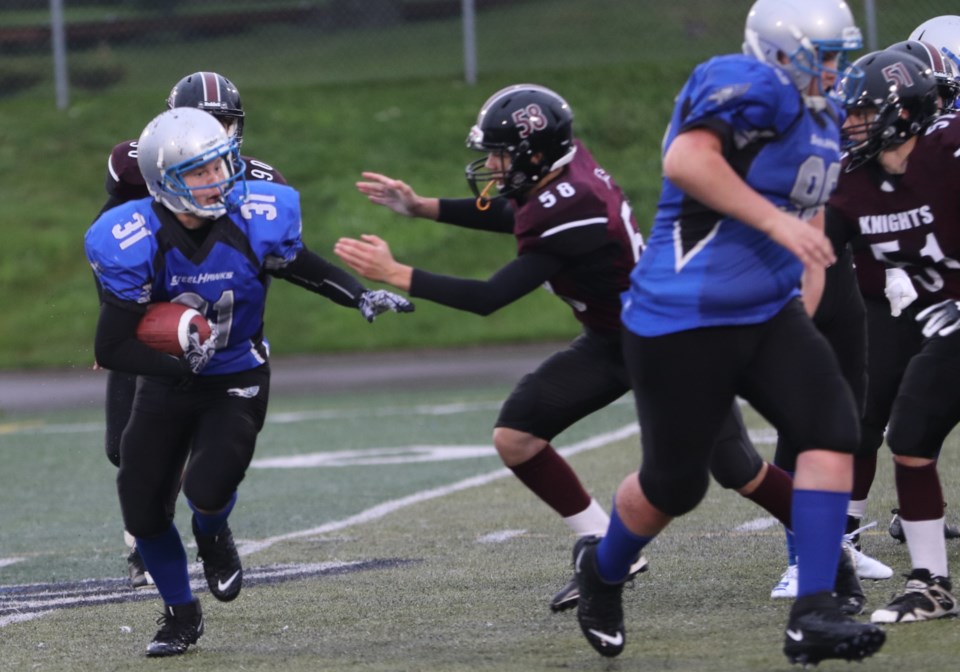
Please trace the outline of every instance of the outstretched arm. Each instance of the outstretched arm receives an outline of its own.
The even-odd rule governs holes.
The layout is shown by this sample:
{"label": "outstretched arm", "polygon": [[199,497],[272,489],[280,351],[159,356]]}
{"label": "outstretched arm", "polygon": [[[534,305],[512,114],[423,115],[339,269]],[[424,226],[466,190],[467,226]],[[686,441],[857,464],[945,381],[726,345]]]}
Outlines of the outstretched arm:
{"label": "outstretched arm", "polygon": [[281,267],[272,269],[271,274],[322,295],[340,305],[357,308],[368,322],[372,322],[377,315],[388,310],[395,312],[413,312],[414,306],[404,298],[384,290],[368,290],[354,277],[342,269],[332,264],[313,252],[304,248],[293,261]]}
{"label": "outstretched arm", "polygon": [[357,190],[366,195],[370,202],[386,207],[400,215],[437,220],[439,212],[439,199],[422,197],[416,194],[412,188],[404,182],[375,172],[363,172],[362,176],[368,181],[358,181],[356,184]]}
{"label": "outstretched arm", "polygon": [[411,187],[403,181],[373,172],[363,172],[362,176],[367,180],[357,182],[356,187],[361,193],[365,194],[370,202],[386,207],[400,215],[429,219],[466,228],[503,233],[513,233],[513,211],[508,201],[503,198],[493,199],[486,210],[478,210],[475,198],[453,199],[428,198],[417,195]]}
{"label": "outstretched arm", "polygon": [[475,280],[435,274],[400,263],[395,260],[386,241],[372,235],[363,235],[361,240],[342,238],[335,244],[335,251],[341,259],[364,277],[386,283],[407,291],[414,297],[422,298],[457,309],[482,315],[487,315],[533,291],[560,270],[565,262],[559,257],[541,253],[527,253],[515,259],[486,280]]}

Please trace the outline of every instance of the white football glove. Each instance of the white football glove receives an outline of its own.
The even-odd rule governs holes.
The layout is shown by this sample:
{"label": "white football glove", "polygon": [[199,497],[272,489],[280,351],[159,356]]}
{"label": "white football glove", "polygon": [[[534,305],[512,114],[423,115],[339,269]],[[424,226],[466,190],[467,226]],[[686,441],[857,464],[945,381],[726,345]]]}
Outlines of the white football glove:
{"label": "white football glove", "polygon": [[189,328],[190,330],[187,338],[188,344],[184,352],[184,356],[193,374],[198,374],[205,368],[216,352],[216,343],[218,336],[218,330],[216,325],[211,323],[211,335],[201,344],[199,331],[195,325],[191,324]]}
{"label": "white football glove", "polygon": [[917,292],[907,273],[901,268],[886,268],[886,280],[884,292],[890,304],[892,316],[897,317],[901,314],[902,310],[914,302],[918,296]]}
{"label": "white football glove", "polygon": [[382,289],[378,290],[368,290],[363,292],[360,297],[358,308],[364,318],[369,322],[373,322],[376,317],[383,312],[390,311],[401,313],[413,312],[415,308],[414,304],[397,294]]}
{"label": "white football glove", "polygon": [[916,315],[916,321],[923,323],[922,332],[925,337],[931,337],[935,335],[947,336],[960,329],[960,302],[952,300],[946,300],[928,307]]}

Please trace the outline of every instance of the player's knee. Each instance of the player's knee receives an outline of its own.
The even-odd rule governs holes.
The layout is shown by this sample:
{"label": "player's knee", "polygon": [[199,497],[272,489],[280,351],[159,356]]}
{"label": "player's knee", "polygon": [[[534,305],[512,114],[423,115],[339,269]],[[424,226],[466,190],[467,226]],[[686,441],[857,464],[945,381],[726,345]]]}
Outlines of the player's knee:
{"label": "player's knee", "polygon": [[536,455],[546,446],[547,442],[528,433],[504,427],[496,427],[493,433],[493,443],[503,463],[507,466],[515,466],[527,461]]}
{"label": "player's knee", "polygon": [[736,459],[725,459],[714,460],[711,465],[711,472],[716,481],[725,489],[738,490],[750,484],[752,480],[758,477],[763,466],[763,459],[754,451],[744,453]]}
{"label": "player's knee", "polygon": [[707,469],[694,469],[676,470],[671,473],[664,472],[654,473],[641,468],[640,477],[641,486],[646,497],[654,507],[666,514],[675,517],[683,515],[695,509],[707,492],[709,481],[709,473]]}
{"label": "player's knee", "polygon": [[892,453],[896,456],[935,459],[938,455],[945,437],[940,433],[932,433],[928,430],[929,424],[921,422],[892,422],[887,434],[887,441]]}

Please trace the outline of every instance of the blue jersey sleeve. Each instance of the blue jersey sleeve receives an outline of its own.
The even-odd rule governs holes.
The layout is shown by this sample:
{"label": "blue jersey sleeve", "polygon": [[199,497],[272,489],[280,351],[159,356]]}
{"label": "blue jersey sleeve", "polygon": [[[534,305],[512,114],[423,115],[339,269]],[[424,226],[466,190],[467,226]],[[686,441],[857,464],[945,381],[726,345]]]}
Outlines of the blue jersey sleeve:
{"label": "blue jersey sleeve", "polygon": [[240,211],[243,218],[248,224],[249,240],[262,264],[269,268],[279,268],[293,260],[304,247],[302,240],[302,220],[300,206],[299,193],[291,187],[269,182],[250,183],[250,192]]}
{"label": "blue jersey sleeve", "polygon": [[697,67],[681,93],[681,104],[677,106],[681,117],[678,121],[679,132],[698,127],[723,125],[738,133],[770,131],[780,134],[792,125],[802,111],[802,98],[784,72],[748,56],[725,56],[713,58]]}
{"label": "blue jersey sleeve", "polygon": [[143,304],[150,302],[152,289],[153,260],[156,249],[155,227],[150,208],[151,198],[126,203],[103,213],[88,230],[85,236],[85,249],[88,260],[102,288],[119,299]]}

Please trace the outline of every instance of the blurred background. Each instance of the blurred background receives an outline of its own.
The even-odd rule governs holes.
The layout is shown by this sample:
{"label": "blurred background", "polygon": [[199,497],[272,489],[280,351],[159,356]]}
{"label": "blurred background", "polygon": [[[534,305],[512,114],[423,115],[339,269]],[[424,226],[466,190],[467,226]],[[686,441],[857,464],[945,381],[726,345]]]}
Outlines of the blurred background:
{"label": "blurred background", "polygon": [[[275,166],[301,192],[307,245],[329,259],[337,236],[373,232],[389,240],[398,259],[438,272],[486,278],[516,254],[512,239],[404,219],[366,202],[353,187],[363,169],[402,178],[423,195],[468,196],[462,168],[474,157],[463,141],[483,101],[495,90],[515,82],[532,81],[552,87],[569,100],[576,114],[575,131],[631,197],[641,227],[648,227],[659,188],[659,144],[675,95],[693,66],[711,55],[739,51],[749,0],[330,0],[4,0],[0,4],[0,213],[4,242],[0,255],[0,291],[5,313],[0,325],[0,368],[89,367],[98,304],[82,247],[83,234],[103,205],[106,159],[114,144],[136,137],[151,118],[163,110],[168,91],[181,77],[201,69],[219,72],[238,85],[247,114],[243,152]],[[277,354],[570,339],[578,328],[564,305],[541,291],[485,319],[421,302],[413,317],[385,316],[369,327],[355,314],[279,281],[268,304],[267,330]],[[904,39],[925,19],[960,11],[955,0],[854,0],[850,3],[870,49]]]}
{"label": "blurred background", "polygon": [[[510,71],[520,74],[535,68],[577,68],[678,58],[693,62],[738,47],[743,21],[752,0],[676,0],[669,2],[639,0],[278,0],[4,0],[0,14],[0,48],[3,58],[0,90],[4,96],[43,91],[54,99],[52,20],[58,5],[62,8],[70,87],[90,92],[123,87],[160,91],[169,85],[170,73],[193,70],[197,64],[229,63],[231,77],[247,86],[316,84],[392,79],[469,75],[468,69],[486,73]],[[871,50],[906,37],[913,28],[930,17],[958,11],[951,0],[852,0],[851,5]],[[466,62],[465,55],[475,50],[476,62]]]}

